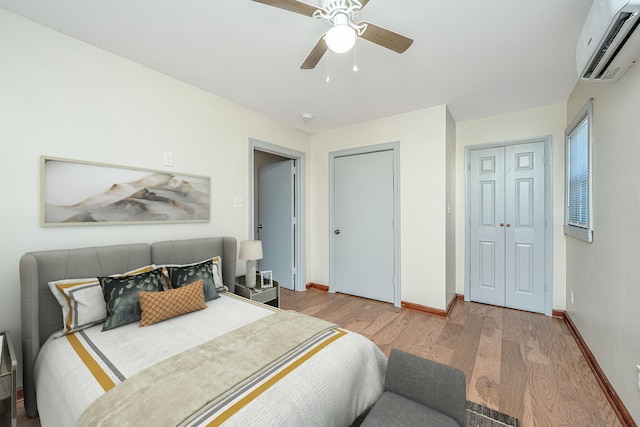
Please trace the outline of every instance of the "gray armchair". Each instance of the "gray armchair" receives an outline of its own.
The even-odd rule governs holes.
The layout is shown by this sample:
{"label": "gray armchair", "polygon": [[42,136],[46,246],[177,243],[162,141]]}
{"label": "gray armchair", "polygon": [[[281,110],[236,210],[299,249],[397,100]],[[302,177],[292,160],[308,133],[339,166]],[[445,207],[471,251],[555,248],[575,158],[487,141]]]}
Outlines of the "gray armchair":
{"label": "gray armchair", "polygon": [[385,390],[381,396],[376,402],[362,423],[361,427],[420,426],[435,426],[444,427],[448,426],[465,427],[467,423],[466,404],[466,385],[464,373],[458,369],[413,355],[396,349],[392,349],[387,366]]}

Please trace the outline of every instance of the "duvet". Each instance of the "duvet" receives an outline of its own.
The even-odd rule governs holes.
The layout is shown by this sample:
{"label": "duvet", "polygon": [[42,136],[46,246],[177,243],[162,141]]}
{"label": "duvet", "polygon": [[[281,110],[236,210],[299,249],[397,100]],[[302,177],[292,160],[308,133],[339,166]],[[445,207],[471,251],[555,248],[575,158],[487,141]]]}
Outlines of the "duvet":
{"label": "duvet", "polygon": [[325,322],[301,314],[279,310],[225,293],[218,299],[207,302],[207,308],[146,327],[139,327],[137,323],[102,332],[100,325],[58,338],[50,338],[40,351],[34,369],[34,375],[41,426],[137,426],[141,425],[192,426],[218,425],[243,426],[348,426],[382,394],[386,360],[384,354],[368,339]]}

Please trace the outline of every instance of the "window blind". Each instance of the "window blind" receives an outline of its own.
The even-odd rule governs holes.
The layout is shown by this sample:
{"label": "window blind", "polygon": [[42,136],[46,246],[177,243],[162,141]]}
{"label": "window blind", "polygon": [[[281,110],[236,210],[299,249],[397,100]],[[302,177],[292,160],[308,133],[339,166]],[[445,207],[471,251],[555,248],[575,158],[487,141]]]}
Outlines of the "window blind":
{"label": "window blind", "polygon": [[569,162],[568,217],[568,224],[574,226],[584,228],[588,228],[589,200],[588,201],[589,193],[589,146],[589,119],[588,114],[576,127],[569,136]]}

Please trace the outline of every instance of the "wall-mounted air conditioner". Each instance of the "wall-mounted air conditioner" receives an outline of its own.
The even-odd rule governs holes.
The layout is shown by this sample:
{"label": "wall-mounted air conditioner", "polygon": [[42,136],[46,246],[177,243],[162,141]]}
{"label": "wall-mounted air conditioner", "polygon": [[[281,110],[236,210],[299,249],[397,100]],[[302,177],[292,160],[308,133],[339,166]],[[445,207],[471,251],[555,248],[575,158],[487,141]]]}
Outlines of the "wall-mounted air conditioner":
{"label": "wall-mounted air conditioner", "polygon": [[629,68],[640,56],[640,0],[595,0],[591,8],[578,41],[576,56],[578,74],[581,79],[592,81],[614,81],[620,79]]}

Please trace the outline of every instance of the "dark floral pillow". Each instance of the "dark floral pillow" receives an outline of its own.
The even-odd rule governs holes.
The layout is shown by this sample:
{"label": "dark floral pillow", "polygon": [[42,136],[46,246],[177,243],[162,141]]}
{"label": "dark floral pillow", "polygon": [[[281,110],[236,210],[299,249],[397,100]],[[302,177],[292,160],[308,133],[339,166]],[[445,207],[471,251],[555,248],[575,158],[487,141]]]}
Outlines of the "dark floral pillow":
{"label": "dark floral pillow", "polygon": [[213,276],[212,260],[208,260],[201,263],[191,265],[175,266],[166,266],[170,280],[172,289],[176,289],[189,284],[197,280],[202,279],[204,283],[204,291],[205,301],[207,301],[219,298],[219,295],[216,289]]}
{"label": "dark floral pillow", "polygon": [[138,292],[159,292],[163,290],[161,278],[161,269],[156,269],[148,272],[131,276],[117,277],[98,277],[106,304],[107,317],[102,330],[106,331],[126,324],[140,321],[141,317],[141,309],[139,301]]}

